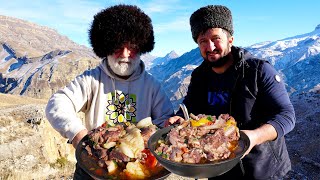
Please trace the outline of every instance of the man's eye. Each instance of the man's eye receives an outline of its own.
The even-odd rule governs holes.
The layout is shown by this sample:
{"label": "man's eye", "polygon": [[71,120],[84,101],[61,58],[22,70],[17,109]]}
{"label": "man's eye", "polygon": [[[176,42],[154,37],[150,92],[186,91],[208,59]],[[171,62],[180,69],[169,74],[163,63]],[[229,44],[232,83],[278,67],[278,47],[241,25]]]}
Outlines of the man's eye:
{"label": "man's eye", "polygon": [[199,44],[205,44],[207,42],[205,40],[201,40],[200,39]]}
{"label": "man's eye", "polygon": [[138,45],[133,44],[129,44],[131,45],[128,47],[129,50],[134,51],[138,51],[139,47],[138,49]]}
{"label": "man's eye", "polygon": [[215,41],[216,40],[220,40],[222,38],[218,37],[215,37],[211,40]]}

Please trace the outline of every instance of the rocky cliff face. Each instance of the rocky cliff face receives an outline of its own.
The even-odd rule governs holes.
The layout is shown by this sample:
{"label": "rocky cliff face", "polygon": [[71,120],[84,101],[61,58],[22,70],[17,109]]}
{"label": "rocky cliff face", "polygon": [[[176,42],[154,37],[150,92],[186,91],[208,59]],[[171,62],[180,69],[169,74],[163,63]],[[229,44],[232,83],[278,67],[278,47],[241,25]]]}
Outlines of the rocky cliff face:
{"label": "rocky cliff face", "polygon": [[74,149],[71,145],[66,143],[66,139],[60,136],[51,126],[45,118],[44,109],[46,104],[46,100],[40,100],[26,97],[4,94],[0,94],[0,102],[7,102],[0,104],[0,147],[1,151],[0,156],[0,179],[44,179],[57,177],[58,178],[72,175],[75,162]]}
{"label": "rocky cliff face", "polygon": [[60,49],[61,50],[77,51],[80,54],[91,57],[94,57],[94,55],[90,49],[82,45],[79,45],[69,39],[65,36],[60,35],[56,30],[43,26],[38,25],[31,22],[26,21],[19,19],[14,18],[0,15],[0,43],[4,43],[4,42],[14,48],[14,51],[17,57],[28,57],[30,58],[42,56],[54,50]]}
{"label": "rocky cliff face", "polygon": [[47,98],[58,89],[62,87],[84,71],[94,67],[101,61],[93,53],[91,49],[79,45],[73,42],[66,37],[60,35],[54,30],[28,22],[21,20],[3,16],[0,16],[0,92],[9,94],[24,95],[31,97],[42,98]]}

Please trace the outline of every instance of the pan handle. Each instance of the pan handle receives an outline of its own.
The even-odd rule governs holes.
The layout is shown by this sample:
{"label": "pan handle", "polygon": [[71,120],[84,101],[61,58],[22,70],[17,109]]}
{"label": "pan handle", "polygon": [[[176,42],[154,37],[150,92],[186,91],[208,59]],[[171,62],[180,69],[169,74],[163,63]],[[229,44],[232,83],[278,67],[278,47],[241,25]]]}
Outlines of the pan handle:
{"label": "pan handle", "polygon": [[190,119],[188,111],[185,105],[186,104],[181,103],[180,106],[181,110],[182,109],[184,116],[185,120],[189,120]]}
{"label": "pan handle", "polygon": [[240,165],[240,166],[243,176],[245,175],[245,171],[242,160],[241,158],[239,163]]}

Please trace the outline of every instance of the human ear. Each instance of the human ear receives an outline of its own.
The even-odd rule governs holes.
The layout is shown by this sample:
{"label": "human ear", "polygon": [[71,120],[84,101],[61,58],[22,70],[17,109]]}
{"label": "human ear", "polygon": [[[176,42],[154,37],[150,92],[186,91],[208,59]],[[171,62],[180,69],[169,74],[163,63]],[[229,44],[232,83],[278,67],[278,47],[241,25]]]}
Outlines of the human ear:
{"label": "human ear", "polygon": [[229,44],[232,45],[233,45],[234,37],[232,36],[231,35],[228,39]]}

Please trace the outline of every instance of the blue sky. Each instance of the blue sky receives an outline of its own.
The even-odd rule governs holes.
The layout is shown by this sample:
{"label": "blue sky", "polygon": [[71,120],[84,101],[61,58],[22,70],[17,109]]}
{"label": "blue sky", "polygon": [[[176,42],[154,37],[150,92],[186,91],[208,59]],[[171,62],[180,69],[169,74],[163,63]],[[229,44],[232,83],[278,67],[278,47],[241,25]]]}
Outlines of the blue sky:
{"label": "blue sky", "polygon": [[164,56],[174,49],[179,55],[190,51],[198,46],[193,41],[191,35],[189,23],[189,16],[196,10],[203,6],[211,4],[219,4],[228,6],[233,13],[234,29],[234,44],[238,46],[246,46],[265,41],[272,41],[310,32],[320,23],[320,1],[316,0],[243,0],[239,1],[231,0],[202,0],[200,1],[184,0],[102,0],[20,0],[0,0],[0,15],[10,16],[26,20],[55,29],[61,34],[67,36],[72,40],[80,44],[90,47],[88,41],[88,30],[95,14],[104,8],[121,3],[124,4],[133,4],[138,6],[147,14],[151,17],[153,23],[155,34],[155,48],[150,54],[157,56]]}

